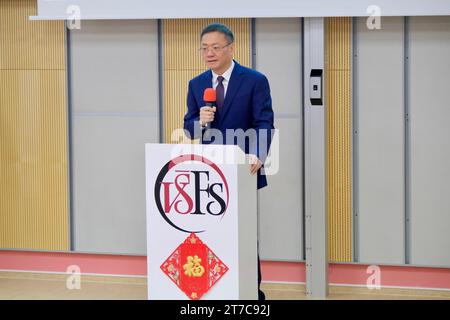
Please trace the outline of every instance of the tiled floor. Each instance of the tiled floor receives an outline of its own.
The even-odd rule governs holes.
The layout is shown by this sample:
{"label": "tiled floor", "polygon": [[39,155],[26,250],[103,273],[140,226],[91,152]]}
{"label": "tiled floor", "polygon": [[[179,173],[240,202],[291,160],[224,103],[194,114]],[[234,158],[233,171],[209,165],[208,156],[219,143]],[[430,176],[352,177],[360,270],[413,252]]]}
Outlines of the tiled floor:
{"label": "tiled floor", "polygon": [[[68,275],[7,272],[0,272],[0,299],[58,299],[62,300],[71,299],[121,299],[130,299],[137,300],[147,298],[147,286],[145,278],[116,277],[106,276],[81,276],[80,289],[68,289],[67,281],[73,286]],[[391,289],[371,290],[364,288],[330,286],[328,299],[337,300],[396,299],[450,299],[450,291],[419,290],[407,289]],[[281,284],[263,283],[263,288],[269,300],[283,299],[288,300],[298,300],[311,299],[305,296],[305,286],[301,284]]]}

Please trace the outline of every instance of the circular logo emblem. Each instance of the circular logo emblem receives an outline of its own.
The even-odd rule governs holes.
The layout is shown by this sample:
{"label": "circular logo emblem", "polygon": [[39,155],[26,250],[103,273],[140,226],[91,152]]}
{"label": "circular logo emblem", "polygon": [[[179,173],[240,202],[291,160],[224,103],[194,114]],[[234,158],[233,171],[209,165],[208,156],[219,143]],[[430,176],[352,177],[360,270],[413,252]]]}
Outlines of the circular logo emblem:
{"label": "circular logo emblem", "polygon": [[154,190],[154,195],[157,207],[164,220],[170,225],[180,231],[191,233],[197,233],[202,232],[221,221],[226,212],[229,201],[229,191],[227,181],[223,173],[218,166],[209,160],[201,156],[193,154],[186,154],[175,158],[170,161],[162,168],[157,177]]}

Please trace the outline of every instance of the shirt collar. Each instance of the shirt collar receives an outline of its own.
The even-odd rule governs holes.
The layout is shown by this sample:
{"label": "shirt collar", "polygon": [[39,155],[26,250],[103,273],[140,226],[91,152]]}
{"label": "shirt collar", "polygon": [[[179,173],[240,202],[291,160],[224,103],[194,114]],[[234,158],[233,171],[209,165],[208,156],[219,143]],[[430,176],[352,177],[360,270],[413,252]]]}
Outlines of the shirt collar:
{"label": "shirt collar", "polygon": [[[225,82],[228,82],[230,79],[233,69],[235,65],[234,61],[232,59],[232,62],[230,66],[222,75],[222,78],[223,76]],[[213,79],[213,83],[214,85],[217,81],[217,78],[219,75],[215,73],[215,72],[211,70],[212,71]]]}

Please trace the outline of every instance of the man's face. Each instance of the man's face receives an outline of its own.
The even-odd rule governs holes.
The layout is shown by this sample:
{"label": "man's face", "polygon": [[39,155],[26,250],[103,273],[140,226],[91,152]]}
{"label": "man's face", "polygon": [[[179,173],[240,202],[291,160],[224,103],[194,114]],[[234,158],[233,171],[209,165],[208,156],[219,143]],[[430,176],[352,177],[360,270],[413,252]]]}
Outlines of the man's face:
{"label": "man's face", "polygon": [[211,69],[216,73],[220,75],[224,73],[230,66],[233,58],[234,48],[234,43],[229,43],[226,37],[223,33],[219,32],[209,32],[211,33],[204,34],[201,40],[201,50],[202,57],[207,67]]}

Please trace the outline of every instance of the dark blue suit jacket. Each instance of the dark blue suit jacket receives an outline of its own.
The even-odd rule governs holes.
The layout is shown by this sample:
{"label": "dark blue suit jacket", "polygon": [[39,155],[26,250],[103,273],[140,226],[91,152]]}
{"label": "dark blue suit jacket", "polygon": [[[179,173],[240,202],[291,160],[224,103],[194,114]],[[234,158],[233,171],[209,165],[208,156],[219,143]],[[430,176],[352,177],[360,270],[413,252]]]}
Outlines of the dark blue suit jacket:
{"label": "dark blue suit jacket", "polygon": [[[217,110],[214,121],[211,123],[211,127],[220,130],[225,140],[226,134],[226,129],[241,129],[245,131],[249,129],[256,129],[250,132],[255,132],[257,136],[249,135],[253,138],[245,139],[245,146],[239,146],[247,153],[256,154],[260,160],[264,163],[271,143],[274,119],[269,84],[267,78],[259,72],[240,65],[235,61],[235,65],[232,72],[228,86],[222,110]],[[212,87],[212,72],[209,70],[192,79],[189,83],[187,102],[188,109],[184,119],[184,128],[189,138],[194,139],[201,138],[201,142],[205,144],[213,143],[214,139],[210,141],[205,140],[208,130],[199,130],[198,127],[200,108],[206,104],[203,99],[204,89]],[[266,176],[261,174],[261,170],[259,170],[257,180],[257,189],[261,188],[267,185],[267,181]],[[231,141],[224,141],[223,143],[236,145],[238,141],[236,138]],[[265,129],[266,131],[258,129]]]}

